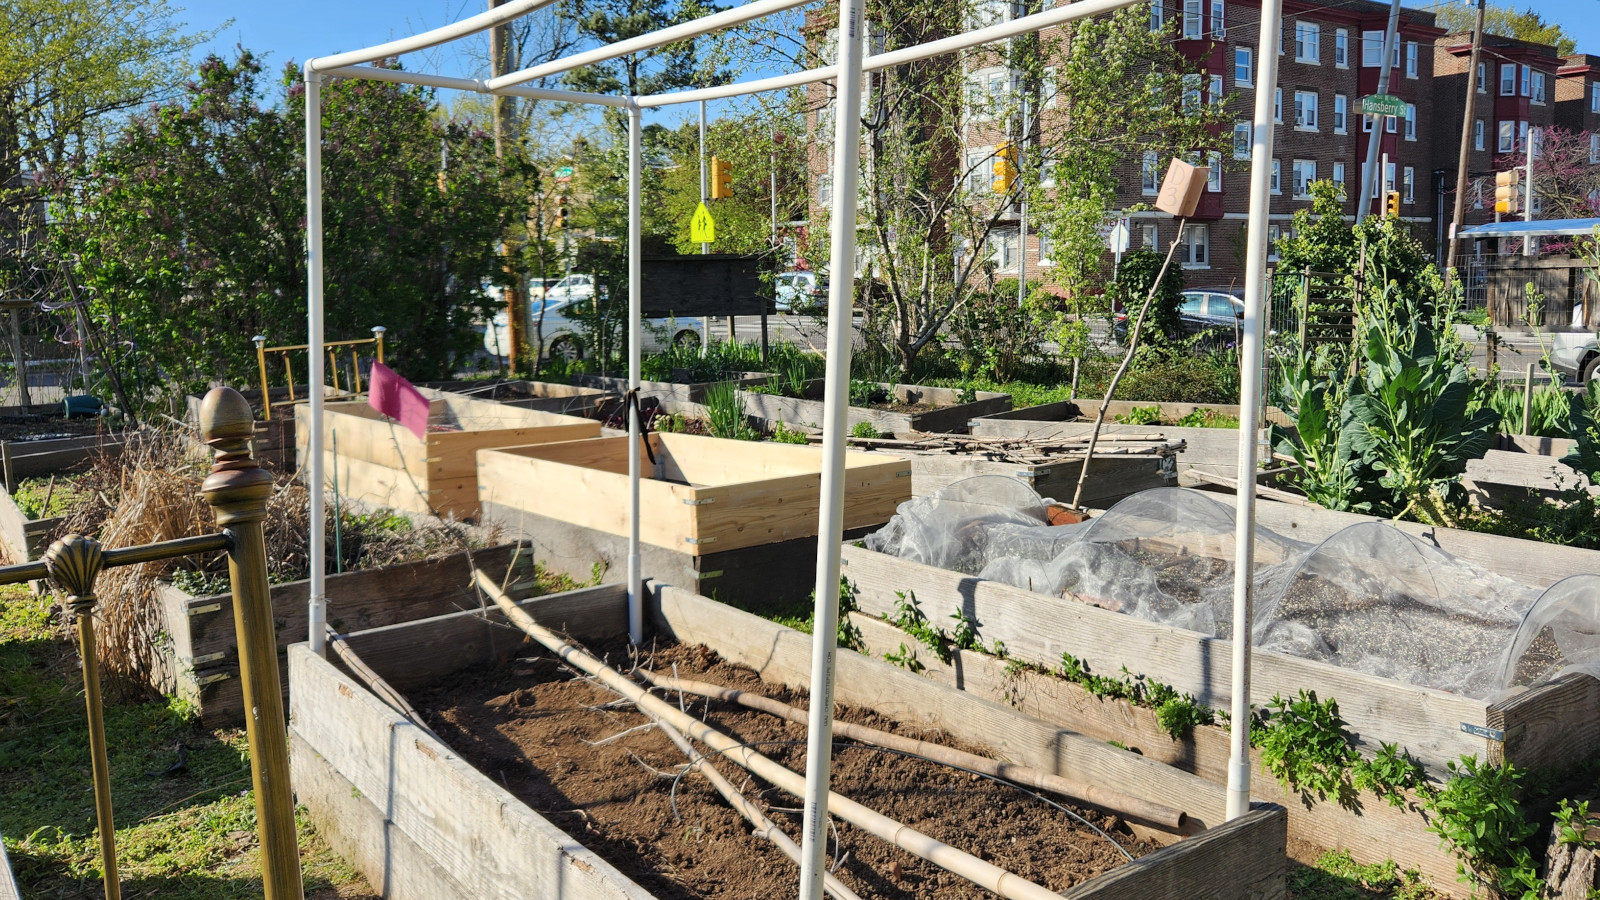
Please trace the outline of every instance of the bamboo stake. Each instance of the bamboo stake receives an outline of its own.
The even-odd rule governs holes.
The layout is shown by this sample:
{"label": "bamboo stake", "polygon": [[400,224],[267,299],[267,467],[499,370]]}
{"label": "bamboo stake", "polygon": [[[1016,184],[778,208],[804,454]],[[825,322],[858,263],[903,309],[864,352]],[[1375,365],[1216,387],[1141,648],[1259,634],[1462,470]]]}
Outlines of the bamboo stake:
{"label": "bamboo stake", "polygon": [[1530,425],[1532,402],[1534,363],[1527,363],[1525,371],[1525,378],[1523,400],[1521,434],[1526,435],[1530,433]]}
{"label": "bamboo stake", "polygon": [[[538,623],[526,612],[518,607],[489,575],[475,568],[473,576],[478,587],[491,597],[511,622],[571,666],[590,675],[628,699],[648,715],[659,716],[694,739],[784,791],[800,798],[806,794],[805,778],[703,722],[667,704],[598,659]],[[827,792],[827,811],[903,850],[969,880],[1009,900],[1061,900],[1058,894],[922,833],[835,792]]]}
{"label": "bamboo stake", "polygon": [[1128,368],[1135,353],[1145,317],[1181,240],[1187,219],[1179,219],[1178,234],[1169,246],[1169,250],[1161,268],[1151,285],[1130,334],[1129,344],[1124,359],[1110,381],[1104,398],[1099,408],[1073,496],[1072,507],[1081,510],[1080,501],[1100,431],[1117,386]]}
{"label": "bamboo stake", "polygon": [[[1026,766],[998,761],[942,745],[905,737],[856,724],[836,720],[834,727],[837,734],[864,743],[900,751],[1060,795],[1110,811],[1131,819],[1173,831],[1181,830],[1187,817],[1182,811],[1116,791],[1077,782]],[[808,720],[806,711],[768,697],[711,683],[678,678],[640,669],[636,673],[657,687],[734,703],[804,725]]]}

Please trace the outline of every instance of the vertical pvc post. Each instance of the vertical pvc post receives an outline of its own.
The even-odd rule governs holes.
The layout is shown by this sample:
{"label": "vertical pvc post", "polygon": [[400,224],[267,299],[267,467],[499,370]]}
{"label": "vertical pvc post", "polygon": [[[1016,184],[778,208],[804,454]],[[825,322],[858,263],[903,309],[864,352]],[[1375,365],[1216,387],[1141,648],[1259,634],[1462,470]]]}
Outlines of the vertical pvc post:
{"label": "vertical pvc post", "polygon": [[309,399],[308,472],[310,532],[308,549],[310,576],[308,608],[308,637],[310,650],[320,656],[326,656],[325,536],[326,514],[323,492],[324,441],[323,436],[324,329],[323,210],[321,159],[321,76],[312,68],[314,59],[305,63],[306,213],[308,290],[307,300],[309,375]]}
{"label": "vertical pvc post", "polygon": [[1242,348],[1233,622],[1231,741],[1226,817],[1232,819],[1249,812],[1251,766],[1249,742],[1253,601],[1252,593],[1258,429],[1263,388],[1263,321],[1266,287],[1267,233],[1271,163],[1274,139],[1273,106],[1278,77],[1277,39],[1281,29],[1283,0],[1262,0],[1257,59],[1259,63],[1255,99],[1245,281],[1245,311]]}
{"label": "vertical pvc post", "polygon": [[[1528,222],[1533,221],[1534,177],[1534,161],[1538,150],[1538,146],[1541,130],[1536,128],[1530,128],[1526,140],[1526,155],[1524,180],[1523,221]],[[1535,256],[1534,239],[1524,236],[1523,256]]]}
{"label": "vertical pvc post", "polygon": [[[698,102],[698,124],[699,172],[700,202],[703,206],[708,201],[708,179],[706,155],[707,123],[707,110],[706,101],[702,100]],[[701,339],[700,354],[703,358],[707,354],[710,337],[710,316],[701,316]],[[700,246],[700,255],[708,255],[710,244],[703,241]]]}
{"label": "vertical pvc post", "polygon": [[[629,164],[628,169],[628,295],[629,337],[627,360],[629,390],[636,399],[641,377],[642,241],[642,111],[636,106],[628,109]],[[629,429],[628,469],[630,482],[630,502],[628,560],[629,640],[637,646],[643,640],[643,619],[640,535],[641,424],[637,399],[629,405]]]}
{"label": "vertical pvc post", "polygon": [[840,0],[837,36],[837,110],[833,154],[834,204],[830,229],[830,262],[820,507],[814,599],[815,605],[803,822],[800,900],[821,900],[824,885],[827,805],[831,767],[833,697],[845,477],[848,399],[853,330],[852,321],[860,144],[863,0]]}

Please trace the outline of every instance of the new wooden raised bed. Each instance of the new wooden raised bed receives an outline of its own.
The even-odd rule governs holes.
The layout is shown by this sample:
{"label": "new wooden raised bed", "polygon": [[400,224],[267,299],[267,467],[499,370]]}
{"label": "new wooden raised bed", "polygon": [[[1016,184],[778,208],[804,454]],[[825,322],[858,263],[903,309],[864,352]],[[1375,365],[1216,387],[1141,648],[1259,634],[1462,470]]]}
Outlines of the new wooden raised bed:
{"label": "new wooden raised bed", "polygon": [[418,386],[435,390],[460,394],[478,400],[490,400],[518,408],[569,415],[589,417],[607,400],[620,396],[617,392],[605,389],[530,380],[515,379],[489,382],[474,381],[427,382]]}
{"label": "new wooden raised bed", "polygon": [[[946,388],[881,383],[877,385],[889,398],[881,407],[850,406],[848,414],[849,425],[868,423],[881,434],[905,435],[913,432],[966,433],[969,420],[1011,409],[1011,395],[977,390],[973,401],[962,401],[962,391]],[[824,419],[823,379],[808,381],[804,398],[750,391],[739,392],[748,413],[773,428],[779,420],[792,425],[816,426]]]}
{"label": "new wooden raised bed", "polygon": [[[430,398],[430,430],[424,441],[361,401],[332,403],[324,407],[324,478],[335,482],[340,495],[365,503],[407,511],[470,519],[478,514],[477,453],[479,449],[587,439],[600,436],[600,422],[577,417],[515,408],[500,403],[423,390]],[[296,441],[299,459],[304,467],[309,435],[309,408],[296,409]]]}
{"label": "new wooden raised bed", "polygon": [[[531,576],[533,559],[525,547],[519,554],[513,544],[471,552],[461,552],[433,560],[330,575],[326,579],[328,625],[342,632],[426,618],[478,605],[470,586],[473,564],[502,576],[512,567],[512,581]],[[196,597],[170,584],[162,584],[158,595],[168,641],[161,647],[154,679],[157,688],[196,704],[207,724],[240,721],[244,717],[231,593]],[[309,580],[273,585],[271,595],[279,649],[307,638]]]}
{"label": "new wooden raised bed", "polygon": [[[329,842],[391,900],[478,898],[648,898],[650,894],[581,842],[592,829],[565,821],[566,832],[459,758],[452,749],[390,708],[334,666],[297,645],[290,652],[292,769],[297,795]],[[1275,898],[1284,895],[1285,813],[1267,804],[1232,822],[1223,822],[1224,792],[1203,780],[851,652],[838,654],[838,702],[880,712],[910,726],[939,729],[954,739],[990,749],[997,756],[1080,781],[1110,786],[1141,798],[1185,808],[1199,832],[1066,891],[1068,898],[1220,898]],[[508,633],[497,609],[485,617],[472,612],[348,635],[348,643],[374,671],[400,692],[436,685],[467,666],[501,663],[521,648],[520,633]],[[808,680],[810,637],[678,589],[653,584],[647,602],[655,627],[685,645],[702,644],[731,662],[750,666],[768,683],[804,687]],[[540,623],[591,644],[613,638],[626,631],[626,598],[620,586],[603,586],[527,601],[520,606]]]}
{"label": "new wooden raised bed", "polygon": [[[1238,405],[1156,403],[1113,401],[1108,409],[1106,421],[1101,430],[1102,438],[1137,435],[1158,435],[1169,441],[1183,441],[1187,447],[1177,460],[1179,482],[1187,487],[1195,482],[1188,474],[1196,470],[1226,478],[1235,478],[1237,472],[1238,428],[1183,427],[1165,424],[1143,425],[1122,424],[1115,421],[1116,416],[1129,414],[1136,408],[1160,407],[1162,421],[1174,421],[1197,411],[1211,411],[1221,416],[1238,417]],[[1093,429],[1098,402],[1090,400],[1056,402],[990,414],[969,422],[973,436],[1016,438],[1086,438]],[[1268,421],[1285,426],[1293,425],[1292,420],[1280,410],[1273,408],[1268,411]]]}
{"label": "new wooden raised bed", "polygon": [[[746,372],[720,382],[690,382],[677,380],[669,382],[642,380],[640,384],[640,394],[642,398],[655,398],[665,406],[675,403],[703,403],[708,390],[717,384],[732,382],[741,387],[765,384],[773,377],[770,373]],[[629,391],[628,378],[587,374],[579,374],[572,377],[573,385],[600,389],[620,395]],[[681,378],[688,378],[686,372]]]}

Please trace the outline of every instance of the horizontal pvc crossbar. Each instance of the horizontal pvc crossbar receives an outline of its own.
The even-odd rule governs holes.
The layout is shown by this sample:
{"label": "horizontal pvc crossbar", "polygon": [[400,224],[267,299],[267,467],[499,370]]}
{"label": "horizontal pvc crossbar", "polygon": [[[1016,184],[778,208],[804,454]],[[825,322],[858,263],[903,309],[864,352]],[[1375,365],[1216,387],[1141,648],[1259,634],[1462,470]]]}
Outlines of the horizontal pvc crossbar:
{"label": "horizontal pvc crossbar", "polygon": [[691,38],[807,4],[813,0],[755,0],[727,10],[677,25],[490,79],[486,83],[492,92],[502,88]]}
{"label": "horizontal pvc crossbar", "polygon": [[627,97],[514,86],[492,92],[487,89],[483,81],[361,65],[325,71],[325,76],[357,78],[441,88],[527,97],[535,99],[619,107],[628,107],[632,105]]}
{"label": "horizontal pvc crossbar", "polygon": [[309,60],[306,65],[313,71],[324,72],[396,56],[408,52],[425,49],[480,32],[546,6],[553,4],[557,0],[512,0],[503,6],[430,31],[367,48]]}

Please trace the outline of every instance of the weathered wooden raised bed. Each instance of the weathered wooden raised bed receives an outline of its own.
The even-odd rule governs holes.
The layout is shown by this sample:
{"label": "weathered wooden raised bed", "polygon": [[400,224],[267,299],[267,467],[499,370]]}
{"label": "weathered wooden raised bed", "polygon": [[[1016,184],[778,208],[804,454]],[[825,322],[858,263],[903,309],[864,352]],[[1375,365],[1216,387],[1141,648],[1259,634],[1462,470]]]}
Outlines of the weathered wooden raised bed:
{"label": "weathered wooden raised bed", "polygon": [[[1011,409],[1012,402],[1009,394],[976,390],[974,401],[962,401],[962,391],[947,388],[881,383],[877,386],[887,392],[895,404],[913,408],[906,411],[850,406],[848,413],[849,426],[867,422],[881,434],[906,435],[913,432],[948,433],[967,433],[969,420]],[[823,380],[817,379],[807,383],[804,398],[741,390],[740,395],[749,414],[773,427],[780,421],[793,425],[815,427],[824,419]]]}
{"label": "weathered wooden raised bed", "polygon": [[476,400],[489,400],[517,408],[577,416],[592,417],[597,409],[608,400],[620,396],[617,392],[605,389],[522,379],[491,381],[454,381],[421,383],[419,387],[464,395]]}
{"label": "weathered wooden raised bed", "polygon": [[[389,707],[333,665],[298,645],[290,650],[292,770],[296,792],[322,834],[390,900],[478,898],[646,898],[650,895],[607,862],[461,759],[448,747]],[[999,757],[1186,809],[1200,832],[1065,892],[1064,897],[1141,900],[1280,898],[1284,895],[1285,812],[1264,804],[1239,819],[1223,823],[1224,792],[1201,779],[963,692],[936,685],[879,661],[844,650],[838,654],[837,701],[879,711],[911,725],[937,728],[958,740],[989,748]],[[486,616],[466,613],[348,635],[349,644],[369,667],[402,692],[435,683],[468,666],[501,662],[521,647],[520,635],[507,632],[497,610]],[[810,637],[681,590],[652,584],[647,606],[657,628],[685,644],[703,644],[729,661],[751,666],[768,682],[805,688],[809,679]],[[521,603],[536,620],[582,642],[614,638],[627,630],[626,598],[620,586],[601,586]]]}
{"label": "weathered wooden raised bed", "polygon": [[[674,402],[703,403],[708,390],[716,385],[731,382],[742,387],[765,384],[773,377],[770,373],[746,372],[726,380],[717,382],[689,382],[676,380],[669,382],[643,380],[640,384],[640,398],[654,398],[668,406]],[[624,377],[579,374],[571,377],[574,385],[624,394],[629,390],[628,378]],[[687,374],[681,374],[681,378],[687,379]]]}
{"label": "weathered wooden raised bed", "polygon": [[[1163,420],[1176,420],[1197,411],[1210,410],[1222,415],[1238,417],[1238,405],[1154,403],[1131,401],[1113,401],[1108,409],[1106,421],[1101,430],[1102,438],[1130,435],[1159,435],[1169,441],[1183,441],[1186,447],[1177,462],[1179,483],[1189,487],[1193,480],[1187,474],[1195,470],[1228,478],[1237,477],[1238,428],[1183,427],[1168,425],[1136,425],[1116,423],[1115,416],[1129,414],[1135,408],[1160,407]],[[974,436],[1018,438],[1064,438],[1087,437],[1093,429],[1098,402],[1090,400],[1056,402],[991,414],[971,421],[968,426]],[[1285,426],[1294,424],[1282,410],[1270,408],[1267,417],[1269,422]]]}
{"label": "weathered wooden raised bed", "polygon": [[0,840],[0,900],[22,900],[21,890],[16,881],[6,853],[3,840]]}
{"label": "weathered wooden raised bed", "polygon": [[10,470],[12,478],[17,481],[70,471],[100,457],[116,458],[120,455],[126,439],[122,432],[109,431],[88,435],[35,439],[21,439],[4,442],[10,459]]}
{"label": "weathered wooden raised bed", "polygon": [[[431,617],[479,605],[470,583],[473,564],[502,577],[511,566],[513,581],[531,576],[533,558],[526,548],[504,545],[471,552],[461,552],[433,560],[330,575],[326,578],[327,622],[338,631],[356,630]],[[169,583],[161,585],[158,596],[168,641],[161,648],[154,685],[165,692],[195,703],[207,724],[240,721],[244,717],[231,593],[195,597]],[[270,593],[280,649],[307,638],[309,580],[273,585]]]}
{"label": "weathered wooden raised bed", "polygon": [[60,525],[61,519],[57,517],[34,519],[27,516],[9,492],[0,492],[0,543],[3,543],[7,563],[17,564],[39,559],[48,546],[47,537]]}
{"label": "weathered wooden raised bed", "polygon": [[1510,501],[1553,500],[1565,491],[1580,489],[1592,495],[1600,494],[1600,486],[1593,485],[1570,466],[1560,461],[1577,444],[1573,439],[1501,434],[1496,437],[1496,445],[1480,459],[1469,461],[1461,480],[1472,501],[1484,507],[1498,508]]}
{"label": "weathered wooden raised bed", "polygon": [[[326,404],[324,411],[325,478],[336,484],[339,494],[367,504],[407,511],[470,518],[478,515],[477,451],[484,448],[507,447],[599,437],[599,421],[507,406],[496,402],[425,390],[430,399],[430,430],[424,441],[361,401]],[[302,407],[296,410],[296,443],[301,465],[305,465],[309,432],[309,408]]]}

